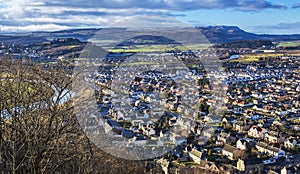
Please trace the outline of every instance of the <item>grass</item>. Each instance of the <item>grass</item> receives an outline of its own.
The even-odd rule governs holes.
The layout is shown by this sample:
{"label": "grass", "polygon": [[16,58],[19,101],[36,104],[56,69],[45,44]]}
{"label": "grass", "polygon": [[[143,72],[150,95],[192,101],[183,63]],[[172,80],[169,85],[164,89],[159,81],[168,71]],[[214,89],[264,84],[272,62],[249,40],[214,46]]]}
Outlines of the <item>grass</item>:
{"label": "grass", "polygon": [[176,45],[168,44],[166,45],[139,45],[127,47],[120,47],[109,49],[109,52],[165,52],[175,50],[180,50],[184,51],[189,50],[201,50],[209,48],[210,44],[202,44],[186,45],[188,46],[182,45]]}
{"label": "grass", "polygon": [[137,66],[142,65],[153,65],[157,63],[151,62],[133,62],[131,63],[123,63],[120,65],[121,67],[124,66],[134,66],[139,65]]}
{"label": "grass", "polygon": [[90,59],[87,58],[75,58],[71,60],[78,61],[85,61]]}
{"label": "grass", "polygon": [[112,40],[107,40],[109,39],[105,40],[100,40],[95,38],[91,38],[87,40],[90,42],[95,43],[113,43],[116,41]]}
{"label": "grass", "polygon": [[284,54],[282,53],[257,53],[255,54],[248,54],[240,55],[240,58],[238,59],[230,60],[233,62],[246,62],[257,61],[255,62],[259,61],[260,58],[273,57],[277,57],[284,56]]}
{"label": "grass", "polygon": [[[126,46],[124,47],[108,48],[108,51],[113,52],[158,52],[174,50],[178,49],[181,50],[199,50],[208,49],[213,44],[196,44],[186,45],[162,44],[151,44],[156,41],[150,40],[143,40],[143,43],[146,45],[134,45],[127,47]],[[90,42],[101,44],[106,44],[113,43],[116,41],[107,39],[105,40],[101,40],[94,38],[89,39]]]}
{"label": "grass", "polygon": [[296,42],[281,42],[276,46],[279,47],[295,47],[300,45],[300,42],[298,41],[294,41]]}
{"label": "grass", "polygon": [[42,62],[39,64],[44,65],[54,65],[59,63],[55,61],[50,61],[52,62]]}
{"label": "grass", "polygon": [[252,57],[248,56],[250,57],[241,58],[233,60],[231,61],[234,62],[248,62],[255,61],[259,61],[259,57]]}

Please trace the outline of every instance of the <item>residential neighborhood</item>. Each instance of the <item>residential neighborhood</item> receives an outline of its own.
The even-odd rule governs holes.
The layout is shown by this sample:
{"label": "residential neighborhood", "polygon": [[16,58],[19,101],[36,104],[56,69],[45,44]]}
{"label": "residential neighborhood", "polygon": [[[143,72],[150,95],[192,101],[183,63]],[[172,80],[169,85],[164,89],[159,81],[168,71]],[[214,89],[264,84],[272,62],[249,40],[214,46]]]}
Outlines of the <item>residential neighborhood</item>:
{"label": "residential neighborhood", "polygon": [[300,174],[300,0],[52,0],[0,0],[0,174],[167,174]]}
{"label": "residential neighborhood", "polygon": [[[137,54],[133,53],[110,53],[101,61],[92,58],[93,65],[92,72],[85,75],[83,81],[93,86],[99,114],[87,120],[87,130],[91,130],[104,137],[109,133],[108,146],[115,146],[139,152],[144,151],[155,152],[153,147],[157,147],[157,152],[162,151],[166,153],[153,161],[165,171],[171,173],[181,172],[188,170],[216,173],[293,173],[300,172],[299,168],[300,156],[299,152],[300,146],[299,138],[300,134],[300,65],[299,56],[277,56],[261,57],[258,62],[250,61],[236,61],[236,58],[219,59],[213,49],[193,51],[170,51],[163,53],[150,52]],[[42,50],[38,50],[39,46],[27,48],[22,54],[34,60],[31,53],[37,51],[38,56],[44,55],[45,60],[59,62],[68,60],[67,56],[61,57],[52,54],[52,58],[46,54],[45,49],[51,49],[45,42]],[[59,39],[52,42],[57,47],[79,44],[76,40],[68,39]],[[2,46],[2,55],[8,55],[14,52],[17,46],[10,45]],[[79,66],[82,61],[89,65],[88,59],[71,59],[72,67]],[[151,153],[146,156],[142,153],[136,155],[140,158],[152,158]],[[201,63],[214,54],[217,59],[210,59],[211,62]],[[10,114],[4,110],[0,112],[3,118]],[[12,55],[18,60],[17,54]],[[115,134],[110,134],[112,129]]]}
{"label": "residential neighborhood", "polygon": [[[130,87],[127,92],[123,91],[122,100],[117,100],[120,104],[128,98],[129,105],[120,107],[129,113],[122,114],[111,105],[116,104],[116,100],[110,101],[114,94],[113,89],[109,88],[107,84],[111,83],[114,75],[108,66],[99,69],[104,70],[86,78],[87,81],[95,83],[97,87],[98,102],[102,114],[101,118],[115,120],[117,132],[128,132],[128,137],[144,137],[140,139],[158,143],[180,145],[166,157],[172,164],[172,171],[180,171],[187,167],[186,162],[192,168],[200,168],[204,171],[209,171],[222,174],[221,169],[226,168],[228,173],[280,173],[286,171],[298,171],[300,157],[298,152],[300,131],[299,125],[300,113],[299,104],[300,80],[299,57],[294,57],[277,57],[261,58],[259,63],[249,62],[223,61],[222,67],[219,71],[215,70],[208,73],[202,64],[194,64],[191,60],[187,64],[190,73],[187,77],[197,81],[196,88],[199,95],[189,96],[196,101],[192,107],[184,107],[183,103],[184,97],[182,91],[187,90],[187,86],[177,86],[176,80],[183,78],[182,73],[187,73],[186,70],[178,70],[175,76],[171,74],[164,74],[159,71],[147,71],[147,65],[140,65],[145,72],[141,74],[136,74],[134,81],[130,82]],[[212,81],[210,80],[217,77],[222,80],[222,88],[224,95],[218,98],[210,91],[218,80]],[[218,115],[211,116],[210,112],[218,100],[222,100],[223,106],[223,112]],[[186,52],[176,52],[174,55],[183,60],[193,59],[193,56]],[[172,141],[161,141],[164,134],[173,129],[177,130],[172,136]],[[121,69],[127,78],[131,75],[125,73],[134,71],[134,66],[125,66]],[[152,109],[161,104],[164,111]],[[144,142],[143,147],[152,145]],[[135,145],[139,144],[139,140],[135,139]],[[172,54],[165,54],[164,57],[170,57]],[[124,60],[121,54],[118,60]],[[117,72],[119,68],[110,68]],[[142,55],[150,58],[152,55]],[[208,76],[213,73],[215,77]],[[151,93],[156,91],[155,96]]]}

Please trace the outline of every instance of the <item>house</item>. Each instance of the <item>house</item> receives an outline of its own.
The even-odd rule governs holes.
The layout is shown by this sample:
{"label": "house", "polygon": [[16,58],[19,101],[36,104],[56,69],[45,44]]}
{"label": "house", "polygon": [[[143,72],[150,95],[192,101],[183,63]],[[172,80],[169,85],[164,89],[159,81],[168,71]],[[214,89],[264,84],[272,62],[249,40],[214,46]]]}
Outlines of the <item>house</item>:
{"label": "house", "polygon": [[262,159],[254,158],[248,158],[246,159],[238,159],[237,166],[237,170],[238,170],[246,174],[255,173],[264,173],[263,168],[264,170],[264,166],[262,161],[260,160]]}
{"label": "house", "polygon": [[285,156],[285,151],[284,151],[279,148],[271,146],[266,143],[262,142],[258,142],[255,147],[259,150],[258,151],[269,155],[271,156],[275,156],[280,157]]}
{"label": "house", "polygon": [[248,138],[242,138],[244,139],[239,139],[236,144],[237,148],[241,150],[245,150],[248,151],[253,147],[255,146],[255,142],[252,140]]}
{"label": "house", "polygon": [[222,125],[228,127],[226,126],[231,127],[233,126],[233,122],[234,123],[237,121],[235,117],[229,116],[231,117],[223,117],[222,120]]}
{"label": "house", "polygon": [[189,155],[193,160],[195,162],[199,164],[200,164],[201,159],[202,155],[202,152],[198,151],[198,150],[193,148],[189,153]]}
{"label": "house", "polygon": [[251,121],[262,119],[262,116],[260,115],[252,115],[254,116],[250,116],[250,120],[253,120]]}
{"label": "house", "polygon": [[200,135],[205,137],[208,138],[212,137],[215,133],[215,129],[211,127],[204,126],[201,130],[201,134]]}
{"label": "house", "polygon": [[205,166],[205,170],[213,173],[220,173],[220,171],[216,164],[212,162],[210,163],[206,163]]}
{"label": "house", "polygon": [[238,151],[238,149],[228,144],[225,144],[225,145],[222,150],[222,155],[226,157],[231,160],[232,160],[236,159],[236,155]]}
{"label": "house", "polygon": [[217,136],[218,144],[223,145],[227,143],[229,144],[236,141],[236,137],[232,135],[229,133],[222,132]]}
{"label": "house", "polygon": [[185,167],[180,166],[176,171],[175,173],[187,173],[199,174],[208,173],[216,173],[214,174],[224,173],[224,171],[221,171],[218,166],[214,163],[209,161],[201,161],[201,163],[196,165],[192,165],[184,166]]}
{"label": "house", "polygon": [[248,122],[242,121],[237,121],[237,122],[233,124],[233,130],[237,132],[242,133],[246,132],[250,129],[252,125],[247,123]]}
{"label": "house", "polygon": [[279,174],[293,174],[300,173],[300,169],[299,168],[295,166],[296,167],[283,167],[280,172],[282,172]]}
{"label": "house", "polygon": [[222,174],[228,174],[237,173],[237,170],[235,166],[225,164],[221,164],[220,166],[219,164],[219,168]]}
{"label": "house", "polygon": [[173,141],[172,142],[177,145],[184,144],[188,143],[187,142],[187,138],[184,136],[173,136]]}
{"label": "house", "polygon": [[248,131],[248,136],[259,139],[263,139],[265,135],[265,133],[268,131],[264,128],[260,127],[256,125],[253,125]]}
{"label": "house", "polygon": [[274,143],[278,143],[280,144],[284,142],[285,138],[283,135],[276,131],[271,131],[266,133],[264,138],[265,142]]}
{"label": "house", "polygon": [[[263,121],[260,126],[263,128],[267,129],[271,127],[272,124],[273,123],[267,120],[263,120]],[[259,125],[259,124],[258,123],[258,125]]]}
{"label": "house", "polygon": [[151,128],[148,128],[147,130],[146,128],[146,132],[147,136],[154,136],[156,133],[155,129]]}
{"label": "house", "polygon": [[284,142],[284,147],[287,149],[293,149],[297,147],[300,147],[300,142],[298,138],[292,137],[287,138]]}
{"label": "house", "polygon": [[290,123],[289,122],[286,118],[280,118],[275,120],[274,120],[272,124],[272,125],[285,126]]}
{"label": "house", "polygon": [[233,124],[233,130],[239,132],[243,132],[244,131],[245,123],[242,121],[237,121],[237,122]]}

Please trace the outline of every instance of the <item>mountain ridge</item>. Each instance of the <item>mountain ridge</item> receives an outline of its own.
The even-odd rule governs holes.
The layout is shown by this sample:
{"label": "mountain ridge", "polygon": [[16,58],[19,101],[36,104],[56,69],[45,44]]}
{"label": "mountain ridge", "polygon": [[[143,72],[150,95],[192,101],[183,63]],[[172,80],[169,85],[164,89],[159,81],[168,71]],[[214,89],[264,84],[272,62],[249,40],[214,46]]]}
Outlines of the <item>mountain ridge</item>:
{"label": "mountain ridge", "polygon": [[[277,42],[280,41],[287,41],[300,40],[300,34],[293,34],[289,35],[281,34],[277,35],[271,34],[257,34],[245,31],[237,26],[215,26],[199,27],[199,26],[194,28],[198,29],[206,38],[207,38],[209,42],[214,44],[219,43],[223,43],[241,40],[269,40]],[[26,44],[42,42],[48,41],[57,38],[77,38],[82,41],[86,41],[99,31],[102,29],[100,28],[86,28],[82,29],[71,29],[56,31],[42,31],[23,33],[0,34],[0,42],[3,43]]]}

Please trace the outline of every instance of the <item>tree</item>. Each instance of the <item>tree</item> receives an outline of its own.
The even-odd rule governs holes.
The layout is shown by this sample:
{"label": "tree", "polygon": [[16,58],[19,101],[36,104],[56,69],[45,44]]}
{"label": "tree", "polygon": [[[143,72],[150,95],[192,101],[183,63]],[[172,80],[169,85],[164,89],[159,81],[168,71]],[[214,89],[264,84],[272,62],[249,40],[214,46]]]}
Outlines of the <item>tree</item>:
{"label": "tree", "polygon": [[[85,135],[82,131],[78,123],[74,113],[72,99],[63,103],[58,102],[65,96],[64,90],[72,90],[72,77],[68,76],[68,68],[63,64],[59,64],[45,68],[44,66],[35,64],[25,61],[19,61],[8,59],[2,59],[0,63],[0,79],[0,110],[11,114],[4,118],[4,112],[1,112],[0,123],[0,169],[1,173],[104,173],[142,173],[145,167],[144,162],[119,159],[104,152],[97,148]],[[54,99],[53,95],[57,95],[57,100]]]}

